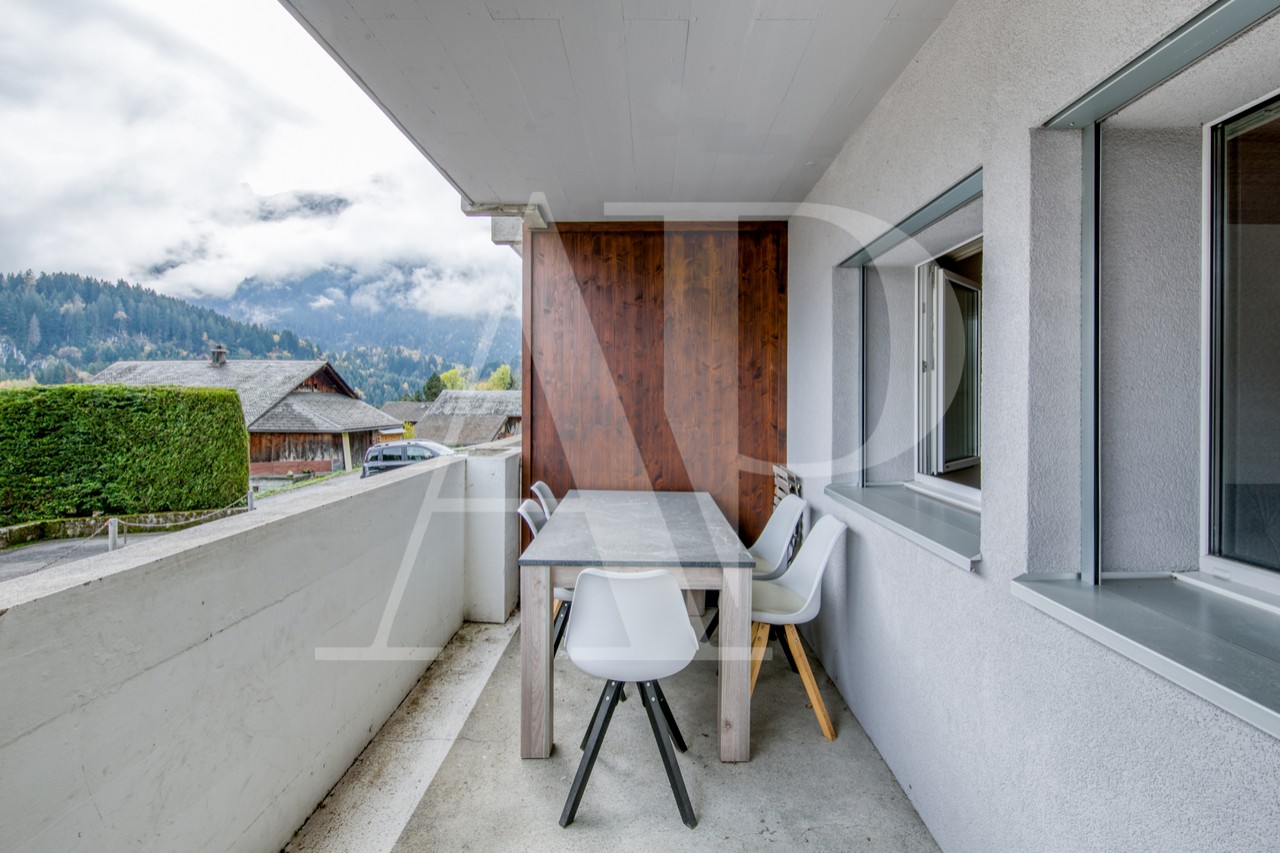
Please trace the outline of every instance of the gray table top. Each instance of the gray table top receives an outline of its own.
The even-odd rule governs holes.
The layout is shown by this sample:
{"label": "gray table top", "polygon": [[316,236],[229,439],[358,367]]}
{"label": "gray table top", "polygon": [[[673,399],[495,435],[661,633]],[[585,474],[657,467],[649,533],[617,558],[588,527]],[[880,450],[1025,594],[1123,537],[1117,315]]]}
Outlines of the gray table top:
{"label": "gray table top", "polygon": [[565,496],[543,529],[519,558],[520,566],[557,566],[667,568],[721,567],[754,569],[755,561],[707,492],[662,492],[575,490]]}

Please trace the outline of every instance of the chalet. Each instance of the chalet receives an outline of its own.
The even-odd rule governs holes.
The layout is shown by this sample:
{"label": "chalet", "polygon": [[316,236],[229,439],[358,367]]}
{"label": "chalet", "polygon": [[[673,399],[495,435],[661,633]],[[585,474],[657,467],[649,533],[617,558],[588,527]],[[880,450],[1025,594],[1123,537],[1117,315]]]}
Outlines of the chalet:
{"label": "chalet", "polygon": [[415,423],[415,437],[432,439],[453,447],[482,444],[518,434],[521,430],[522,399],[520,391],[445,390]]}
{"label": "chalet", "polygon": [[231,360],[221,347],[214,349],[208,361],[123,361],[114,363],[89,380],[98,384],[146,385],[229,388],[238,392],[250,437],[250,476],[280,474],[305,468],[320,472],[357,468],[367,447],[379,441],[401,437],[404,431],[401,422],[359,399],[357,393],[326,360]]}
{"label": "chalet", "polygon": [[416,427],[417,422],[430,411],[432,403],[415,401],[392,401],[384,404],[380,409],[386,414],[400,421],[405,428]]}

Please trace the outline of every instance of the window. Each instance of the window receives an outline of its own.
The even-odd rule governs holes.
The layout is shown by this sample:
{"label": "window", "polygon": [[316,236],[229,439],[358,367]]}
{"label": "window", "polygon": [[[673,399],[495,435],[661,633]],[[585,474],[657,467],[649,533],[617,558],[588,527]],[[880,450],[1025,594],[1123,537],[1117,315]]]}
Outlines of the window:
{"label": "window", "polygon": [[408,458],[410,462],[431,459],[434,455],[426,448],[419,445],[409,445],[407,449],[408,453]]}
{"label": "window", "polygon": [[[970,488],[980,487],[981,439],[981,242],[980,238],[917,268],[917,304],[919,308],[918,359],[920,370],[917,385],[917,474],[942,478]],[[956,269],[966,270],[972,277],[964,276]]]}
{"label": "window", "polygon": [[1212,555],[1280,571],[1280,98],[1274,98],[1212,128],[1210,352],[1210,525],[1209,548]]}

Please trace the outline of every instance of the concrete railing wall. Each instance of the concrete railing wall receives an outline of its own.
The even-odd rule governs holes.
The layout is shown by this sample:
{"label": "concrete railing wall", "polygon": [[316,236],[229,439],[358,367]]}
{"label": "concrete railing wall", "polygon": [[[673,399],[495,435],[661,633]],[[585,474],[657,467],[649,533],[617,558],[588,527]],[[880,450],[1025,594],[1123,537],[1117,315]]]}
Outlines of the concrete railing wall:
{"label": "concrete railing wall", "polygon": [[516,436],[501,441],[472,448],[468,454],[466,481],[465,598],[464,616],[469,621],[503,623],[516,607],[518,589],[517,557],[520,549],[520,520],[515,510],[522,499],[520,470],[521,438]]}
{"label": "concrete railing wall", "polygon": [[[368,480],[351,480],[286,495],[252,512],[5,583],[0,591],[0,845],[5,851],[276,850],[283,846],[390,715],[463,620],[466,523],[463,518],[467,461],[463,457],[433,461]],[[399,576],[404,594],[379,634]],[[368,649],[383,635],[386,649]]]}

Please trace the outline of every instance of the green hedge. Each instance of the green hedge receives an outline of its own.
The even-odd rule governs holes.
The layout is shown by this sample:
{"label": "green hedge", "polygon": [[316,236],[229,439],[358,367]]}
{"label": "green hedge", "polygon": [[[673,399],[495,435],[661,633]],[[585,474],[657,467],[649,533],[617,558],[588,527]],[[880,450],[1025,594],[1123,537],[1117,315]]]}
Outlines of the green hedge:
{"label": "green hedge", "polygon": [[223,389],[97,385],[59,385],[0,391],[0,527],[32,520],[92,515],[95,511],[118,514],[222,508],[244,495],[248,490],[249,442],[237,393]]}

